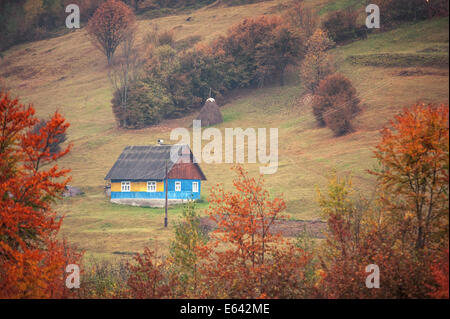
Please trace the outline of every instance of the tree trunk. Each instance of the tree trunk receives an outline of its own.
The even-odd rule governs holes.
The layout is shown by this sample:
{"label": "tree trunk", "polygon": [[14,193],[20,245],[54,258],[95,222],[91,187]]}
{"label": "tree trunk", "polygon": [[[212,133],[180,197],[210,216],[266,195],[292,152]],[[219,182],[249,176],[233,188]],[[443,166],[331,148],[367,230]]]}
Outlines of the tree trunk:
{"label": "tree trunk", "polygon": [[281,70],[280,75],[280,86],[284,86],[285,82],[284,83],[285,68],[284,66]]}

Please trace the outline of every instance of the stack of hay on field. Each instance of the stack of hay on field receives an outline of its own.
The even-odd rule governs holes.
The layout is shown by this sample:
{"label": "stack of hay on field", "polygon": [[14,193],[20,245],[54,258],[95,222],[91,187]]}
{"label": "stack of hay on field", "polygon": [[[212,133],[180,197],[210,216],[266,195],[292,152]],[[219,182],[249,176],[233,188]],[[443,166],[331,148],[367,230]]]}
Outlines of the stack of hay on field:
{"label": "stack of hay on field", "polygon": [[197,118],[197,120],[201,120],[201,125],[204,127],[215,125],[223,122],[223,118],[219,107],[213,98],[208,98],[205,103],[200,112]]}

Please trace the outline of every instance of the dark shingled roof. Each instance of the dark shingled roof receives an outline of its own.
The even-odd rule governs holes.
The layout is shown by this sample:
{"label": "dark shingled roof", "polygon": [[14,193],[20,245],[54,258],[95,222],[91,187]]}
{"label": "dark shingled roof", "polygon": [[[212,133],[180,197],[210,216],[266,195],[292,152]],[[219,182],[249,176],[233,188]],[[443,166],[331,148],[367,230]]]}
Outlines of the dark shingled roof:
{"label": "dark shingled roof", "polygon": [[[183,147],[187,147],[189,154],[192,154],[188,145],[155,145],[151,146],[126,146],[117,160],[106,176],[104,180],[141,180],[156,179],[161,180],[165,178],[165,166],[167,161],[168,167],[168,173],[172,169],[175,163],[171,160],[170,156],[172,147],[177,148],[178,160],[181,156]],[[204,177],[204,175],[197,163],[198,168]]]}

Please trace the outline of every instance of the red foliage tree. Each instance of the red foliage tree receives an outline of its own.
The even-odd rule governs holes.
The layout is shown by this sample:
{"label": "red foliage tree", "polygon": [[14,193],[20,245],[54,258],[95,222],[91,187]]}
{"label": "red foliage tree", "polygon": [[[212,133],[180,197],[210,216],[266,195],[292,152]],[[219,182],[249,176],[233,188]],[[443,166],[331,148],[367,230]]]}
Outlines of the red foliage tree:
{"label": "red foliage tree", "polygon": [[446,251],[436,263],[431,266],[431,270],[434,278],[437,284],[437,288],[434,289],[430,295],[434,298],[449,299],[449,250],[447,249]]}
{"label": "red foliage tree", "polygon": [[135,16],[132,10],[122,2],[117,0],[108,0],[99,7],[95,12],[93,16],[88,23],[87,30],[93,44],[101,50],[106,55],[109,66],[112,63],[114,53],[117,48],[132,31],[135,26]]}
{"label": "red foliage tree", "polygon": [[405,240],[414,245],[416,249],[422,249],[427,246],[432,247],[442,245],[444,233],[448,242],[448,221],[449,208],[448,204],[449,184],[449,110],[448,105],[416,104],[411,109],[406,109],[391,122],[391,128],[385,128],[382,132],[382,140],[377,147],[375,156],[383,167],[380,171],[370,173],[377,176],[381,189],[382,199],[385,209],[391,212],[391,223],[398,225],[409,236]]}
{"label": "red foliage tree", "polygon": [[306,295],[307,288],[304,269],[310,258],[303,250],[291,244],[283,239],[280,233],[274,233],[272,229],[275,222],[282,217],[281,213],[286,207],[285,202],[280,198],[270,199],[268,191],[264,189],[262,179],[250,178],[244,168],[237,166],[237,178],[232,182],[237,192],[226,192],[219,185],[211,191],[209,214],[211,219],[217,223],[218,227],[211,235],[210,241],[205,245],[199,248],[199,254],[203,257],[199,271],[202,275],[201,292],[201,297],[238,298],[256,298],[262,296],[276,298],[302,297]]}
{"label": "red foliage tree", "polygon": [[70,146],[51,155],[50,148],[51,144],[57,141],[59,135],[64,134],[69,125],[58,112],[37,132],[32,129],[38,121],[34,116],[35,111],[31,105],[27,107],[19,103],[18,99],[11,99],[7,94],[0,92],[0,163],[0,298],[55,298],[67,296],[67,292],[63,278],[65,266],[76,261],[81,257],[56,239],[62,221],[51,208],[51,204],[61,193],[69,180],[66,176],[69,171],[58,168],[54,162],[69,152]]}
{"label": "red foliage tree", "polygon": [[176,275],[170,272],[168,263],[157,255],[156,253],[148,248],[145,248],[142,255],[139,254],[134,257],[135,264],[130,264],[129,269],[131,273],[127,283],[129,288],[130,293],[133,298],[146,299],[172,298],[177,297],[178,286],[180,283]]}

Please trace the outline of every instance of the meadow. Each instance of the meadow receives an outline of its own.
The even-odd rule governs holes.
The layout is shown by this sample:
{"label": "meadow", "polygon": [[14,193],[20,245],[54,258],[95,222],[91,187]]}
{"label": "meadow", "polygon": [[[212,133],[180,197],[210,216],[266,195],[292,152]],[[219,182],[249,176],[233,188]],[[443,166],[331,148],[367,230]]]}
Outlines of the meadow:
{"label": "meadow", "polygon": [[[363,111],[355,120],[356,132],[336,138],[329,129],[317,127],[309,106],[303,98],[303,91],[296,66],[290,69],[285,87],[275,86],[237,91],[222,107],[225,122],[217,126],[221,130],[227,127],[255,128],[262,127],[274,127],[279,129],[279,167],[275,174],[265,176],[266,185],[273,195],[282,195],[287,203],[287,213],[291,219],[308,220],[320,219],[316,190],[326,185],[327,179],[333,170],[352,175],[357,189],[367,194],[374,191],[372,178],[366,171],[376,165],[372,152],[379,139],[379,131],[401,109],[417,101],[448,103],[449,96],[448,63],[448,18],[441,18],[412,24],[406,24],[387,32],[374,32],[365,39],[332,49],[339,70],[351,79],[362,102]],[[180,119],[162,121],[160,125],[138,130],[126,130],[117,128],[111,108],[112,88],[107,77],[106,58],[88,41],[84,28],[58,37],[16,46],[5,52],[0,67],[0,75],[6,79],[13,95],[28,103],[32,102],[39,116],[45,117],[57,110],[63,114],[71,125],[67,139],[74,147],[70,154],[60,161],[60,165],[72,169],[72,185],[81,188],[85,194],[77,197],[66,198],[57,203],[57,210],[65,218],[61,233],[70,242],[85,250],[87,257],[112,259],[126,257],[148,246],[166,251],[173,235],[173,227],[180,217],[181,207],[170,207],[169,212],[169,228],[163,228],[164,209],[123,206],[110,203],[103,191],[104,177],[125,146],[155,144],[158,138],[169,142],[170,130],[179,127],[191,127],[195,113]],[[206,44],[245,17],[280,13],[285,7],[286,1],[275,0],[241,6],[205,8],[150,20],[139,20],[140,38],[156,24],[160,30],[174,29],[176,41],[195,36]],[[230,164],[202,164],[200,164],[208,180],[202,185],[202,202],[197,206],[202,215],[207,206],[208,188],[220,182],[228,189],[232,188]],[[322,14],[347,6],[360,5],[365,1],[321,1],[306,1]],[[253,176],[259,174],[259,164],[246,164],[247,168]]]}

